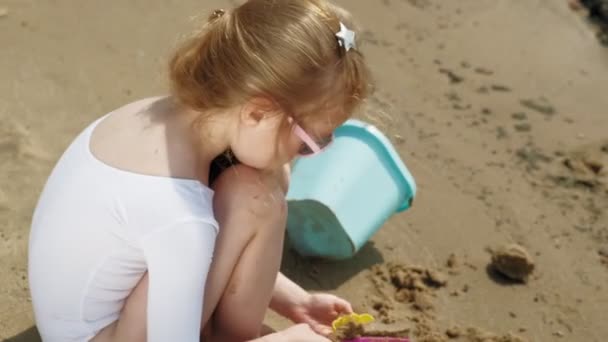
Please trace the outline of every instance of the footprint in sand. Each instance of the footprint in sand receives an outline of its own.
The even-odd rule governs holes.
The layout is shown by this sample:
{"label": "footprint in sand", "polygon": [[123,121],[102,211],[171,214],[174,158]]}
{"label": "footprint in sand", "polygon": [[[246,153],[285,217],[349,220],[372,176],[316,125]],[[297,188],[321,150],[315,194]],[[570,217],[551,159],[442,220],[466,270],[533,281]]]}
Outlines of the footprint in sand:
{"label": "footprint in sand", "polygon": [[7,210],[10,208],[9,205],[9,197],[7,193],[0,187],[0,212],[2,212]]}
{"label": "footprint in sand", "polygon": [[6,168],[7,162],[13,163],[18,160],[35,161],[43,161],[47,162],[51,160],[50,154],[43,148],[41,144],[34,142],[27,127],[16,121],[9,118],[0,122],[0,152],[1,168]]}
{"label": "footprint in sand", "polygon": [[22,138],[20,133],[14,126],[10,120],[3,120],[0,124],[0,155],[1,159],[6,161],[8,158],[16,156],[18,153]]}
{"label": "footprint in sand", "polygon": [[608,194],[608,139],[587,144],[569,152],[560,151],[560,158],[549,173],[549,178],[553,181],[555,185],[565,188],[584,189],[593,193],[604,194]]}

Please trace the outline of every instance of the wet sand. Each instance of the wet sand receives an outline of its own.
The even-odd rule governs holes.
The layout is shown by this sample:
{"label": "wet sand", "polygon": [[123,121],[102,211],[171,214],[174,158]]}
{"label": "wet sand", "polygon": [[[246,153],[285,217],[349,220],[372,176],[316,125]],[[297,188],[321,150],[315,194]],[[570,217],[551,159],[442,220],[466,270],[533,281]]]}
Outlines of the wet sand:
{"label": "wet sand", "polygon": [[[607,341],[608,329],[603,314],[608,306],[608,95],[608,49],[599,43],[593,27],[565,1],[462,0],[458,1],[422,0],[343,1],[365,27],[363,47],[377,80],[377,90],[360,117],[378,125],[393,141],[419,184],[419,194],[412,209],[393,217],[352,260],[340,262],[307,261],[287,250],[282,270],[310,290],[332,291],[351,300],[359,311],[371,312],[390,326],[407,325],[418,341]],[[51,168],[68,143],[92,120],[129,101],[166,92],[164,63],[177,37],[191,27],[188,18],[228,5],[229,1],[123,1],[113,6],[101,2],[60,0],[43,2],[9,0],[0,3],[0,252],[0,340],[37,342],[26,278],[27,237],[33,206]],[[525,282],[513,282],[491,268],[492,251],[512,242],[524,247],[535,265]],[[418,287],[408,288],[391,276],[391,269],[419,269],[443,275],[443,285]],[[286,322],[269,313],[268,323],[282,328]]]}

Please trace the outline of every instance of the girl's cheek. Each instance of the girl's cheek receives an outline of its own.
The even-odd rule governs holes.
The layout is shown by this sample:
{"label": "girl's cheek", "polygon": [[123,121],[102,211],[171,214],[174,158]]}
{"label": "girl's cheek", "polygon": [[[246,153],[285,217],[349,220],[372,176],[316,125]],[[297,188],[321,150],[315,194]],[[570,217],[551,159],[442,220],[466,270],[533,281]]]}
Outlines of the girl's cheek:
{"label": "girl's cheek", "polygon": [[291,160],[292,159],[296,156],[297,156],[298,152],[301,148],[302,142],[299,137],[292,133],[287,140],[287,145],[286,143],[287,148],[287,152]]}

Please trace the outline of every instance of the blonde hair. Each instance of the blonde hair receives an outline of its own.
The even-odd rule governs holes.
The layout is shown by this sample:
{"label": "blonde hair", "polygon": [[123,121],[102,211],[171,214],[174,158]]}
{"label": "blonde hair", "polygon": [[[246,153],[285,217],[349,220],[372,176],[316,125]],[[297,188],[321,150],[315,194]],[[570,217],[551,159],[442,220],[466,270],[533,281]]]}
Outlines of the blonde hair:
{"label": "blonde hair", "polygon": [[[349,116],[368,95],[370,86],[369,73],[362,54],[357,48],[348,51],[339,45],[335,35],[340,29],[340,21],[353,31],[355,27],[350,15],[343,9],[323,0],[249,0],[230,11],[216,10],[199,32],[178,46],[170,62],[170,77],[172,94],[181,104],[198,111],[229,108],[257,96],[268,97],[286,111],[300,119],[329,103],[340,106]],[[305,113],[299,111],[303,106],[317,106]]]}

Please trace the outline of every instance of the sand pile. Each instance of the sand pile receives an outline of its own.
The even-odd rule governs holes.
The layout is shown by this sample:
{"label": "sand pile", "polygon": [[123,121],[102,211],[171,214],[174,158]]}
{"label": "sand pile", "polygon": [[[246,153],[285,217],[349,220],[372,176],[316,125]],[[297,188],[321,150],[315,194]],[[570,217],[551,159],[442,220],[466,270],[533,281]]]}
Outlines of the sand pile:
{"label": "sand pile", "polygon": [[513,334],[499,335],[494,334],[486,332],[477,328],[468,328],[463,331],[457,327],[447,329],[446,334],[449,339],[459,339],[460,341],[475,342],[524,342],[524,339]]}
{"label": "sand pile", "polygon": [[434,310],[433,299],[436,295],[434,292],[447,285],[447,278],[443,273],[430,269],[419,266],[412,266],[401,264],[390,264],[386,265],[375,266],[372,270],[373,274],[371,278],[376,285],[377,289],[384,288],[387,283],[391,285],[390,290],[390,300],[376,300],[372,306],[380,316],[383,323],[392,323],[395,321],[390,318],[389,312],[394,308],[393,302],[400,303],[409,305],[411,309],[421,312],[428,312]]}
{"label": "sand pile", "polygon": [[[402,329],[402,335],[395,335],[405,337],[409,336],[418,342],[445,342],[450,340],[472,342],[525,342],[525,339],[510,333],[504,335],[489,333],[478,327],[471,327],[455,325],[448,327],[442,327],[437,318],[438,313],[435,303],[441,291],[448,287],[449,276],[459,274],[458,269],[461,261],[452,253],[446,262],[446,270],[438,270],[426,267],[394,263],[379,265],[373,267],[369,278],[372,282],[377,294],[370,301],[374,313],[383,323],[389,326],[406,321],[411,324],[411,329]],[[527,252],[518,246],[506,246],[502,249],[498,249],[493,256],[503,271],[508,272],[513,276],[521,277],[533,264]],[[355,326],[348,330],[356,335],[361,332]]]}
{"label": "sand pile", "polygon": [[365,335],[365,330],[363,325],[353,322],[349,322],[336,330],[334,334],[329,338],[335,342],[340,342],[350,340],[355,338],[360,337]]}

